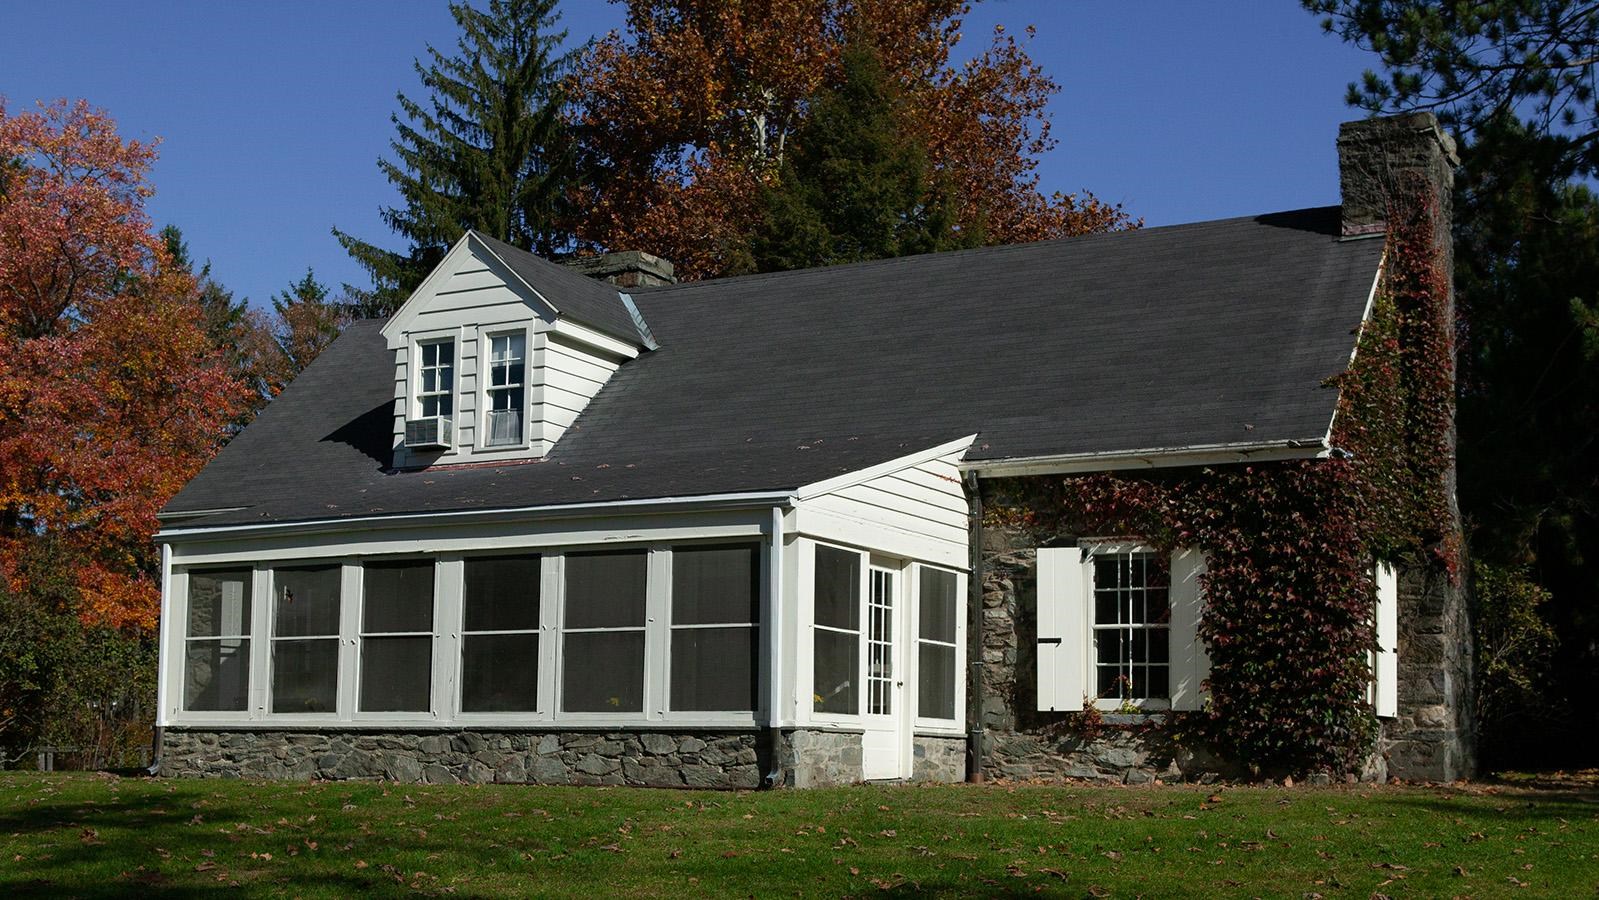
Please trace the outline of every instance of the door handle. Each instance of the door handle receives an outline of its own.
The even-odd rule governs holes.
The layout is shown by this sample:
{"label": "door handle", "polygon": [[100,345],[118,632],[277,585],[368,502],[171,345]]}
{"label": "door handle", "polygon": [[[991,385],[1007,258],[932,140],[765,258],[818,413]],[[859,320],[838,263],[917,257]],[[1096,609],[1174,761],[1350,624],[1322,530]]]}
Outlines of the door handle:
{"label": "door handle", "polygon": [[1058,645],[1062,643],[1062,637],[1041,637],[1037,639],[1037,643],[1042,644],[1051,644]]}

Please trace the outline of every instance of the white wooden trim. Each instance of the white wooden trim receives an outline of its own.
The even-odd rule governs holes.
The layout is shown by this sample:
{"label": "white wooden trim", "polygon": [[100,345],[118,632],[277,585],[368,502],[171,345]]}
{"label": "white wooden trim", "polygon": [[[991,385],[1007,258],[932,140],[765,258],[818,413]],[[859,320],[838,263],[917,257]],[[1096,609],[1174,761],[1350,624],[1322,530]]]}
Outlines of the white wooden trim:
{"label": "white wooden trim", "polygon": [[870,523],[829,510],[803,507],[796,509],[795,530],[801,534],[827,541],[873,549],[894,556],[965,570],[970,562],[966,545],[884,525]]}
{"label": "white wooden trim", "polygon": [[1209,672],[1209,662],[1206,647],[1197,630],[1205,606],[1199,581],[1205,570],[1204,554],[1195,549],[1183,549],[1173,554],[1171,559],[1169,599],[1170,619],[1169,637],[1170,683],[1170,705],[1173,710],[1190,711],[1203,709],[1205,698],[1203,683]]}
{"label": "white wooden trim", "polygon": [[[452,247],[448,253],[390,318],[381,331],[391,350],[401,347],[412,322],[458,271],[489,271],[496,275],[507,288],[519,295],[535,315],[550,321],[560,313],[552,303],[524,280],[469,230]],[[480,265],[468,270],[468,262],[475,259]],[[467,316],[476,316],[472,310],[466,310]],[[456,324],[468,324],[465,320]]]}
{"label": "white wooden trim", "polygon": [[963,451],[976,439],[977,435],[974,434],[872,466],[799,487],[794,493],[797,500],[805,500],[866,482],[879,477],[892,474]]}
{"label": "white wooden trim", "polygon": [[1041,711],[1081,711],[1084,705],[1089,646],[1087,630],[1091,569],[1079,547],[1038,548],[1036,557],[1037,687],[1037,709]]}
{"label": "white wooden trim", "polygon": [[638,344],[623,340],[606,333],[575,322],[563,316],[558,316],[552,324],[551,332],[560,337],[586,346],[602,353],[616,357],[621,360],[633,359],[640,355],[641,349]]}
{"label": "white wooden trim", "polygon": [[1376,588],[1375,629],[1378,648],[1375,654],[1375,714],[1380,717],[1394,717],[1398,715],[1398,581],[1396,568],[1390,562],[1378,562],[1375,574]]}
{"label": "white wooden trim", "polygon": [[1182,447],[1148,448],[1098,453],[1066,454],[986,460],[968,460],[960,464],[961,470],[975,472],[981,477],[997,477],[1209,465],[1301,459],[1324,458],[1330,455],[1330,449],[1324,440],[1248,442]]}

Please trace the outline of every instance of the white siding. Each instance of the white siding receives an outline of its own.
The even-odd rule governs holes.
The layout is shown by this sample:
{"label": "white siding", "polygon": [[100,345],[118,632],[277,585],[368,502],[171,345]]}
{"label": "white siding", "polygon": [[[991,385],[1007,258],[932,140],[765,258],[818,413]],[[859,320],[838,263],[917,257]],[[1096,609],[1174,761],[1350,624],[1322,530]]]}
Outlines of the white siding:
{"label": "white siding", "polygon": [[[585,329],[562,325],[563,335],[554,334],[556,321],[548,307],[496,261],[467,242],[456,248],[386,328],[395,351],[395,398],[394,429],[395,465],[401,468],[471,461],[490,461],[544,456],[621,364],[619,356],[584,342]],[[517,328],[527,328],[527,443],[519,447],[479,447],[484,364],[480,358],[487,349],[487,335]],[[408,365],[416,339],[454,339],[457,392],[453,404],[454,449],[443,453],[411,453],[404,448],[405,424],[411,410],[412,371]],[[606,340],[590,339],[604,346]]]}
{"label": "white siding", "polygon": [[962,451],[956,451],[936,459],[920,463],[803,501],[800,508],[829,514],[897,532],[910,534],[959,549],[959,567],[965,568],[964,550],[968,540],[968,507],[957,466]]}

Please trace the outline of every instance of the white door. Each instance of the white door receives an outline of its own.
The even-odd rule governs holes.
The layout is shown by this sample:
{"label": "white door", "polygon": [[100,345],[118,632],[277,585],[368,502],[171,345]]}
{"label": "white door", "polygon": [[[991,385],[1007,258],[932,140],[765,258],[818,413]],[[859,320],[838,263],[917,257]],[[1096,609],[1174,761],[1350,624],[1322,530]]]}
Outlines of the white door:
{"label": "white door", "polygon": [[909,778],[909,731],[905,728],[904,647],[903,609],[900,570],[873,563],[869,568],[869,582],[866,600],[865,659],[865,713],[863,717],[862,758],[863,779],[868,780]]}

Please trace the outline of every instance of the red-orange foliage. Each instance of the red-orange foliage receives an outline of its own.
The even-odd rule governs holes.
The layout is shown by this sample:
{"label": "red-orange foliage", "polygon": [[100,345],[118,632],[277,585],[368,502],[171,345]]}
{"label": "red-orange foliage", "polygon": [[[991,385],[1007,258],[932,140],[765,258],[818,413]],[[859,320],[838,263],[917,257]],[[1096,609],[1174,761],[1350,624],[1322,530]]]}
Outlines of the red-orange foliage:
{"label": "red-orange foliage", "polygon": [[925,142],[933,169],[961,200],[960,226],[980,229],[988,243],[1014,243],[1094,232],[1132,224],[1120,209],[1086,194],[1045,196],[1038,187],[1037,157],[1053,145],[1044,106],[1059,86],[1032,62],[1024,47],[1001,30],[986,51],[959,68],[949,63],[969,4],[961,0],[614,0],[628,5],[626,34],[612,33],[594,45],[573,82],[588,162],[606,177],[584,205],[588,215],[578,231],[588,240],[610,248],[645,249],[673,259],[681,277],[698,278],[725,273],[761,210],[757,197],[805,112],[806,101],[835,73],[847,34],[869,35],[905,99],[902,125]]}
{"label": "red-orange foliage", "polygon": [[120,138],[110,117],[86,104],[61,101],[32,112],[11,115],[0,102],[0,577],[19,579],[16,563],[27,541],[56,538],[76,563],[85,620],[132,628],[152,628],[159,610],[153,544],[156,512],[216,450],[225,425],[245,401],[244,391],[203,333],[194,277],[173,267],[144,210],[154,146]]}

